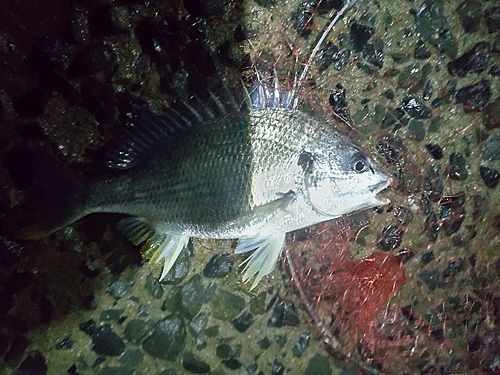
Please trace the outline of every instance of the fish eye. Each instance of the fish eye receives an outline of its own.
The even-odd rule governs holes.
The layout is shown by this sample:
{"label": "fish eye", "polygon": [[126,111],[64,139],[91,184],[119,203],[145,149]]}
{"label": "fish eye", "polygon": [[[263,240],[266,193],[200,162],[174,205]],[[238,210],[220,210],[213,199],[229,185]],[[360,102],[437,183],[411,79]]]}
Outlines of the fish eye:
{"label": "fish eye", "polygon": [[360,160],[356,160],[353,164],[353,170],[359,173],[366,172],[364,171],[368,170],[368,165],[366,161],[361,159]]}

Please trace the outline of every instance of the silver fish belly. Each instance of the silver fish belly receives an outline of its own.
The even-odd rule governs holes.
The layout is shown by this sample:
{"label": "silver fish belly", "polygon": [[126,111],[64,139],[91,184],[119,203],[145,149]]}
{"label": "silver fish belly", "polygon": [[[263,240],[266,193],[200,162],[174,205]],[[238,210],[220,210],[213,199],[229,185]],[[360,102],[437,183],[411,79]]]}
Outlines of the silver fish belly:
{"label": "silver fish belly", "polygon": [[123,160],[115,161],[115,165],[125,169],[119,178],[100,181],[92,186],[86,206],[78,217],[94,212],[118,212],[134,216],[121,221],[119,225],[135,244],[145,243],[146,247],[155,251],[152,261],[165,261],[160,279],[164,278],[190,238],[239,239],[234,253],[239,254],[254,250],[245,262],[244,282],[253,278],[252,289],[266,275],[272,271],[284,245],[285,233],[335,218],[353,211],[386,204],[388,200],[376,196],[389,185],[390,179],[380,171],[363,151],[336,131],[332,125],[291,107],[290,103],[274,103],[268,87],[256,85],[251,91],[244,108],[224,105],[214,94],[210,105],[200,105],[198,109],[187,103],[185,112],[191,114],[192,120],[175,110],[165,112],[180,128],[187,129],[174,136],[163,136],[160,129],[170,125],[158,120],[151,120],[120,155],[126,155],[133,166],[123,168]]}

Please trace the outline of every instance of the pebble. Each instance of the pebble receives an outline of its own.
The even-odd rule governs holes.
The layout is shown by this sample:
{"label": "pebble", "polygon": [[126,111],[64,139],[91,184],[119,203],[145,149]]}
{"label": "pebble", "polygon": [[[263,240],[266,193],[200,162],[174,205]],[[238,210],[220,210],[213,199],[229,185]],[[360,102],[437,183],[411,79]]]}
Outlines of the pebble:
{"label": "pebble", "polygon": [[489,44],[485,42],[481,42],[476,44],[473,48],[465,53],[461,56],[454,60],[448,63],[448,72],[454,76],[463,77],[470,73],[480,73],[484,71],[488,68],[489,52]]}
{"label": "pebble", "polygon": [[464,110],[467,112],[474,112],[483,110],[489,101],[491,96],[490,81],[483,79],[475,84],[466,86],[458,90],[456,94],[456,102],[464,105]]}
{"label": "pebble", "polygon": [[463,271],[465,267],[465,263],[463,258],[457,258],[459,259],[450,262],[443,272],[443,277],[446,277],[455,276],[459,273]]}
{"label": "pebble", "polygon": [[145,287],[145,288],[151,296],[152,297],[156,299],[160,299],[162,296],[164,291],[156,276],[150,273],[146,278]]}
{"label": "pebble", "polygon": [[383,47],[384,47],[383,42],[380,38],[372,42],[367,43],[363,49],[362,55],[365,60],[371,64],[379,68],[383,67],[384,60]]}
{"label": "pebble", "polygon": [[227,291],[221,289],[217,289],[214,294],[210,301],[211,313],[212,317],[223,320],[227,321],[235,319],[243,310],[245,307],[245,300],[241,297]]}
{"label": "pebble", "polygon": [[300,322],[297,314],[296,309],[292,301],[282,300],[276,304],[270,319],[268,320],[268,326],[271,327],[296,326],[298,326]]}
{"label": "pebble", "polygon": [[181,310],[183,314],[189,319],[193,318],[197,315],[201,308],[203,303],[203,295],[205,289],[203,285],[201,275],[196,274],[181,288],[180,295]]}
{"label": "pebble", "polygon": [[[173,267],[167,274],[164,279],[160,282],[161,284],[174,285],[181,283],[188,273],[190,268],[190,260],[188,251],[181,251]],[[192,244],[190,240],[188,243],[188,247],[192,248]]]}
{"label": "pebble", "polygon": [[56,348],[59,349],[71,349],[74,343],[74,342],[69,335],[61,340],[56,344]]}
{"label": "pebble", "polygon": [[483,180],[487,187],[492,189],[496,187],[498,184],[500,180],[500,176],[499,172],[495,169],[490,168],[482,166],[480,166],[480,174]]}
{"label": "pebble", "polygon": [[482,9],[481,5],[478,1],[474,0],[466,0],[457,7],[456,12],[458,13],[462,27],[466,33],[473,33],[477,31],[479,27],[481,21],[481,17]]}
{"label": "pebble", "polygon": [[389,225],[382,230],[381,237],[377,241],[378,247],[384,251],[390,251],[395,249],[400,246],[402,241],[402,237],[406,230],[400,228],[395,225]]}
{"label": "pebble", "polygon": [[113,366],[106,366],[97,374],[100,375],[131,375],[135,372],[136,368],[132,368]]}
{"label": "pebble", "polygon": [[142,347],[145,352],[154,357],[164,359],[170,361],[175,361],[184,348],[186,339],[186,329],[184,320],[179,313],[174,313],[159,321],[156,325],[152,334],[142,342]]}
{"label": "pebble", "polygon": [[225,367],[231,370],[236,370],[242,367],[242,363],[237,360],[238,359],[233,358],[229,358],[222,361]]}
{"label": "pebble", "polygon": [[352,123],[352,119],[350,113],[347,100],[346,99],[346,93],[345,89],[341,84],[337,84],[333,93],[329,97],[329,103],[333,111],[339,118],[348,123]]}
{"label": "pebble", "polygon": [[440,274],[438,270],[424,270],[418,273],[418,279],[425,283],[430,291],[434,291],[438,285]]}
{"label": "pebble", "polygon": [[436,144],[433,143],[429,143],[425,145],[426,148],[435,160],[439,160],[443,158],[443,151],[442,147]]}
{"label": "pebble", "polygon": [[124,337],[131,343],[135,345],[139,345],[142,341],[153,328],[155,324],[153,320],[146,321],[139,319],[134,319],[129,322],[125,328],[124,333]]}
{"label": "pebble", "polygon": [[104,310],[100,313],[99,320],[102,321],[117,321],[121,318],[124,311],[123,309],[106,309],[108,310]]}
{"label": "pebble", "polygon": [[432,117],[432,110],[419,101],[416,97],[406,96],[402,101],[399,107],[408,113],[409,116],[416,119],[427,119]]}
{"label": "pebble", "polygon": [[373,28],[366,26],[353,22],[350,29],[350,40],[352,45],[355,52],[361,52],[366,46],[368,41],[375,32]]}
{"label": "pebble", "polygon": [[399,222],[404,226],[408,226],[413,220],[414,215],[410,208],[408,208],[404,206],[396,206],[394,209],[394,215]]}
{"label": "pebble", "polygon": [[467,179],[468,173],[466,167],[466,161],[461,153],[452,153],[449,158],[448,171],[448,177],[454,180],[463,181]]}
{"label": "pebble", "polygon": [[191,373],[198,374],[205,374],[210,372],[211,368],[208,363],[199,358],[197,355],[190,351],[183,354],[182,361],[182,365],[184,369]]}
{"label": "pebble", "polygon": [[223,253],[221,254],[217,254],[212,257],[209,261],[204,268],[203,273],[204,277],[215,278],[223,278],[227,276],[231,271],[234,264],[234,258],[231,254],[227,253]]}
{"label": "pebble", "polygon": [[454,207],[440,206],[440,211],[439,215],[440,219],[441,227],[448,236],[457,232],[460,228],[462,224],[465,219],[466,214],[464,206],[460,206]]}
{"label": "pebble", "polygon": [[110,356],[119,356],[124,352],[125,346],[123,342],[119,336],[114,332],[110,324],[106,324],[96,328],[92,334],[92,342],[93,344],[92,349],[95,353],[99,355]]}
{"label": "pebble", "polygon": [[390,135],[385,135],[378,138],[377,150],[383,157],[387,164],[394,164],[401,160],[405,156],[407,155],[407,149],[403,141],[398,137]]}
{"label": "pebble", "polygon": [[492,130],[500,127],[500,97],[497,97],[493,103],[488,103],[484,109],[483,114],[483,124],[488,130]]}
{"label": "pebble", "polygon": [[293,12],[291,18],[291,23],[293,27],[297,32],[298,35],[303,36],[307,36],[311,33],[313,25],[313,18],[316,6],[315,2],[307,1],[303,1],[299,6],[296,11]]}
{"label": "pebble", "polygon": [[281,361],[278,357],[275,357],[274,360],[271,370],[271,375],[283,375],[285,370],[285,367]]}
{"label": "pebble", "polygon": [[216,349],[216,356],[222,359],[227,359],[237,357],[241,354],[241,349],[242,349],[241,345],[231,345],[227,343],[223,343],[223,344],[218,345]]}
{"label": "pebble", "polygon": [[420,60],[425,60],[431,57],[431,53],[429,49],[425,43],[423,41],[419,40],[416,47],[415,47],[413,55],[415,59]]}
{"label": "pebble", "polygon": [[190,331],[195,337],[200,336],[203,334],[207,326],[209,317],[206,313],[202,312],[197,315],[189,322],[188,327]]}
{"label": "pebble", "polygon": [[494,7],[486,10],[485,13],[486,24],[487,24],[489,32],[492,33],[499,31],[500,31],[500,7]]}
{"label": "pebble", "polygon": [[121,363],[129,368],[137,368],[142,363],[144,356],[143,352],[141,350],[137,349],[132,349],[134,350],[127,350],[120,356],[119,360]]}
{"label": "pebble", "polygon": [[330,364],[329,358],[323,355],[319,354],[315,354],[309,361],[304,373],[306,375],[328,375],[332,374],[332,370]]}
{"label": "pebble", "polygon": [[245,312],[231,322],[233,326],[237,331],[242,333],[246,331],[253,323],[254,321],[253,316],[250,312]]}
{"label": "pebble", "polygon": [[117,299],[120,299],[124,297],[131,289],[134,285],[133,281],[126,282],[118,281],[114,281],[107,289],[107,290],[111,295]]}
{"label": "pebble", "polygon": [[268,337],[264,337],[264,338],[258,341],[257,343],[259,347],[263,350],[264,350],[268,349],[271,345],[271,342]]}
{"label": "pebble", "polygon": [[427,170],[424,179],[424,190],[425,194],[431,201],[436,202],[441,198],[443,191],[443,185],[442,178],[438,166],[432,164]]}
{"label": "pebble", "polygon": [[298,340],[292,349],[292,354],[296,357],[301,357],[309,345],[310,341],[310,331],[306,331],[301,333]]}
{"label": "pebble", "polygon": [[421,255],[421,264],[424,265],[429,263],[433,260],[435,259],[435,255],[434,255],[433,251],[429,251],[424,253]]}
{"label": "pebble", "polygon": [[500,136],[498,135],[491,134],[488,138],[483,145],[481,152],[482,159],[488,161],[496,161],[500,160]]}
{"label": "pebble", "polygon": [[92,319],[82,323],[79,325],[79,329],[88,335],[92,335],[96,327],[96,324],[94,320]]}

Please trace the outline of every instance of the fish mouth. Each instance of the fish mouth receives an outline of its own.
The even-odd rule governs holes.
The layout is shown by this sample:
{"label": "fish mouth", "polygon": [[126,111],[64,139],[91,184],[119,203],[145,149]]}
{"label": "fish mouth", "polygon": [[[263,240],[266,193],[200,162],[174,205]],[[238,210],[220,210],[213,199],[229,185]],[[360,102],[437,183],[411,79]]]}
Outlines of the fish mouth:
{"label": "fish mouth", "polygon": [[377,196],[377,194],[393,184],[393,178],[389,177],[387,179],[376,184],[372,185],[368,187],[369,191],[374,195],[375,199],[379,201],[380,204],[384,205],[390,203],[390,201],[388,198],[382,197]]}

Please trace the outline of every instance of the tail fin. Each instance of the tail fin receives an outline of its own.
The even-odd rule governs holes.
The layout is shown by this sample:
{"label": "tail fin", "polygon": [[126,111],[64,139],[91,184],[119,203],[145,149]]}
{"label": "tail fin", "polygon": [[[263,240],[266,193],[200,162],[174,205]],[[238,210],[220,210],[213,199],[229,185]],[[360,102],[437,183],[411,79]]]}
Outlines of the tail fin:
{"label": "tail fin", "polygon": [[42,238],[80,218],[83,212],[87,198],[88,184],[83,177],[58,161],[53,157],[41,152],[19,147],[10,152],[3,161],[4,166],[10,173],[17,188],[23,191],[26,198],[24,202],[7,213],[0,226],[2,232],[20,239],[37,239]]}

